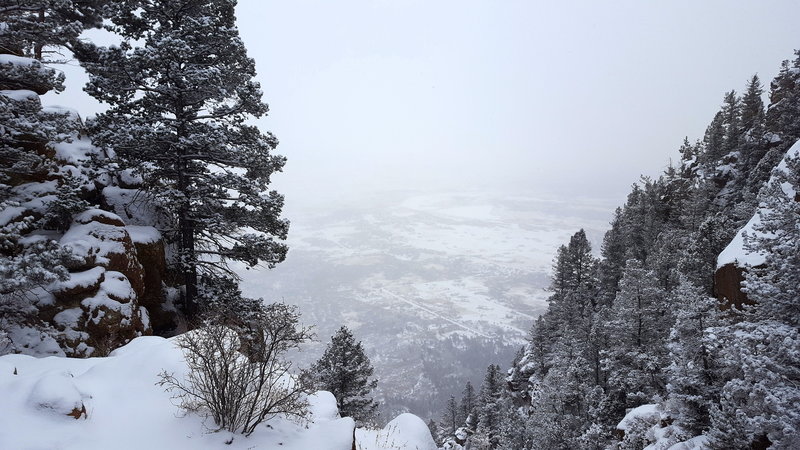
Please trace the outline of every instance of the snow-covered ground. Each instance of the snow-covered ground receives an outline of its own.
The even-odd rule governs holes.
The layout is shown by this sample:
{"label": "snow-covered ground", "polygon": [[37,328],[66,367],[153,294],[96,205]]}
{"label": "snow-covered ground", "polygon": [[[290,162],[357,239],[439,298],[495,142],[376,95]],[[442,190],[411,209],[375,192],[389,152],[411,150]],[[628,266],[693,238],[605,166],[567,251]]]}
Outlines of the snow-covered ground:
{"label": "snow-covered ground", "polygon": [[[426,417],[433,412],[424,404],[409,402],[415,396],[423,398],[435,409],[443,405],[450,393],[459,394],[466,380],[479,382],[488,363],[508,364],[536,316],[545,310],[551,265],[557,248],[583,227],[597,250],[611,217],[614,202],[585,199],[560,200],[516,193],[412,192],[384,192],[356,199],[341,199],[320,207],[304,207],[287,198],[286,217],[291,220],[288,259],[271,271],[239,271],[244,278],[242,288],[247,295],[299,305],[305,321],[315,324],[320,343],[310,348],[308,355],[318,355],[335,329],[346,323],[363,340],[375,367],[382,399],[390,405],[391,416],[406,409]],[[425,386],[426,393],[414,391]]]}
{"label": "snow-covered ground", "polygon": [[329,392],[319,392],[309,397],[312,415],[307,425],[277,417],[262,425],[249,437],[213,431],[213,422],[196,414],[180,413],[169,393],[157,384],[162,370],[181,376],[186,370],[181,351],[172,341],[157,337],[140,337],[105,358],[74,359],[55,357],[37,358],[21,355],[0,356],[0,448],[17,450],[168,449],[233,449],[350,450],[356,435],[356,448],[362,450],[401,449],[431,450],[435,447],[424,422],[416,416],[402,415],[381,430],[355,430],[353,419],[339,417],[334,397]]}

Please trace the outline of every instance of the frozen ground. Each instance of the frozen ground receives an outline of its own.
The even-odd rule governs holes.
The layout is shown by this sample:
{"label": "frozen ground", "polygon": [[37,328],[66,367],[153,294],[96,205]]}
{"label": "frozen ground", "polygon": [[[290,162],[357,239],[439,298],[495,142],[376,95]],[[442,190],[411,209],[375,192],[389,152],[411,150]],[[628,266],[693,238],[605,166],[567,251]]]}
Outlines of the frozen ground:
{"label": "frozen ground", "polygon": [[353,419],[339,417],[334,397],[329,392],[319,392],[309,397],[311,414],[309,423],[298,423],[277,417],[258,427],[251,436],[213,431],[214,424],[195,413],[180,413],[169,393],[156,384],[162,369],[180,376],[187,371],[181,351],[172,341],[157,337],[140,337],[105,358],[74,359],[57,357],[37,358],[21,355],[0,356],[0,397],[3,406],[0,415],[0,448],[20,450],[167,449],[224,449],[351,450],[354,436],[358,450],[404,449],[413,450],[431,450],[435,447],[425,424],[420,418],[410,415],[398,416],[382,430],[354,429]]}
{"label": "frozen ground", "polygon": [[368,200],[330,202],[326,207],[289,209],[285,215],[292,221],[289,258],[272,271],[242,271],[245,294],[299,305],[306,322],[316,324],[320,342],[308,350],[308,360],[320,354],[330,335],[343,323],[351,327],[368,349],[380,381],[379,389],[391,415],[408,410],[426,418],[437,410],[451,393],[458,394],[468,378],[478,383],[488,363],[497,363],[507,366],[534,319],[545,309],[550,270],[555,250],[580,228],[585,228],[594,246],[598,247],[613,210],[613,204],[589,199],[556,200],[516,194],[391,192],[372,195]]}

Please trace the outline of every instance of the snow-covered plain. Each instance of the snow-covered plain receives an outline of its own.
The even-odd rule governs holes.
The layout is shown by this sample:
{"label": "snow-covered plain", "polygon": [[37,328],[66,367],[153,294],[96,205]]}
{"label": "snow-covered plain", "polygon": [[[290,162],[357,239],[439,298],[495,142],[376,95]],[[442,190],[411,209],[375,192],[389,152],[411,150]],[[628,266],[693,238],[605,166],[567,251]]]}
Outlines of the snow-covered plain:
{"label": "snow-covered plain", "polygon": [[329,336],[342,324],[348,325],[364,343],[377,373],[381,400],[389,405],[390,416],[407,410],[428,418],[453,394],[459,394],[467,379],[478,384],[489,363],[507,365],[524,339],[535,317],[545,309],[552,260],[558,247],[580,228],[585,228],[596,250],[609,223],[614,202],[585,199],[557,200],[513,193],[417,192],[378,192],[370,198],[341,199],[320,207],[295,206],[289,197],[285,216],[291,220],[288,259],[271,271],[240,270],[244,293],[271,301],[281,300],[300,306],[304,322],[315,324],[320,343],[310,346],[307,355],[319,356]]}
{"label": "snow-covered plain", "polygon": [[356,448],[361,450],[406,449],[433,450],[435,446],[424,422],[416,416],[402,415],[382,430],[356,430],[352,418],[339,418],[335,400],[329,392],[319,392],[309,397],[311,415],[309,423],[299,423],[282,418],[275,418],[262,425],[249,437],[224,431],[216,432],[212,421],[197,414],[182,413],[175,405],[171,395],[158,385],[158,374],[164,370],[180,375],[187,371],[181,351],[171,340],[155,337],[140,337],[105,358],[74,359],[57,357],[37,358],[21,355],[0,356],[0,448],[20,450],[163,449],[237,449],[350,450],[356,435]]}

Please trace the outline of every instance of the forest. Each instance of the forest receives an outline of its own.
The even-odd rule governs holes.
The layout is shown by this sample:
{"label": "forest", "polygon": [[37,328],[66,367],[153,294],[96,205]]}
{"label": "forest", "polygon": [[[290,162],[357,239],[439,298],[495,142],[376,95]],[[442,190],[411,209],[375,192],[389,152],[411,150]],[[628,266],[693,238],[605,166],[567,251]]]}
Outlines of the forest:
{"label": "forest", "polygon": [[452,395],[442,418],[428,423],[444,448],[551,449],[691,449],[797,448],[800,444],[797,383],[799,375],[798,318],[800,294],[800,144],[800,54],[782,63],[779,75],[769,85],[769,104],[764,105],[762,81],[755,74],[740,93],[729,91],[701,140],[685,141],[679,149],[680,162],[655,179],[644,177],[633,185],[625,204],[617,209],[596,258],[583,230],[577,231],[555,256],[547,311],[532,324],[527,344],[520,350],[507,370],[491,364],[478,391],[468,381],[460,399]]}

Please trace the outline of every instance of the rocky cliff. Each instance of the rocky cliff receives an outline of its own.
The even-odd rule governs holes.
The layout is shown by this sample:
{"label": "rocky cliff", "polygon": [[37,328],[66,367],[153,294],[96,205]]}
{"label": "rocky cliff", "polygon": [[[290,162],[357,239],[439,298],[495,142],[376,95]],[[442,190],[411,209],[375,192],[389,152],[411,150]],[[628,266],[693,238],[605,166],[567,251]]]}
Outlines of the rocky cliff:
{"label": "rocky cliff", "polygon": [[7,325],[7,351],[32,354],[53,354],[80,357],[104,355],[138,336],[152,334],[169,335],[176,327],[176,313],[170,305],[165,240],[153,225],[156,216],[131,209],[148,208],[145,196],[139,194],[140,180],[115,164],[113,153],[93,146],[77,113],[64,108],[44,108],[39,97],[60,85],[59,73],[32,59],[11,55],[0,55],[0,101],[5,117],[4,123],[17,125],[0,127],[0,135],[7,150],[0,157],[5,167],[1,199],[5,206],[0,214],[0,229],[14,231],[20,239],[2,249],[5,257],[11,258],[24,252],[35,254],[35,245],[55,243],[70,254],[58,281],[42,284],[31,290],[0,293],[18,302],[16,309],[26,311],[22,319]]}

